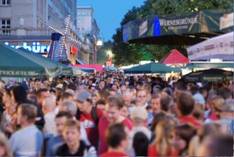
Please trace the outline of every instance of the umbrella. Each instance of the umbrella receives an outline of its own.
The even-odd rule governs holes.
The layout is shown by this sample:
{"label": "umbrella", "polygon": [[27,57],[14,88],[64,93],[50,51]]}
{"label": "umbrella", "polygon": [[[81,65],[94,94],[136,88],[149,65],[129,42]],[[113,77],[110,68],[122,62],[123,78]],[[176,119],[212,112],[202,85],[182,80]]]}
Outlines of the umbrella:
{"label": "umbrella", "polygon": [[201,82],[206,81],[210,82],[217,81],[232,80],[234,75],[233,76],[233,72],[229,71],[227,71],[219,69],[208,69],[210,70],[206,70],[200,71],[192,72],[182,77],[183,80],[190,82],[190,81],[193,82]]}
{"label": "umbrella", "polygon": [[165,65],[163,64],[152,62],[147,64],[136,66],[137,67],[133,67],[129,69],[124,70],[125,73],[134,73],[132,74],[137,73],[164,73],[177,72],[181,72],[181,69],[177,68],[173,68]]}
{"label": "umbrella", "polygon": [[31,60],[16,52],[17,50],[5,45],[1,44],[0,45],[0,76],[7,77],[30,77],[43,76],[48,75],[47,70],[42,66]]}

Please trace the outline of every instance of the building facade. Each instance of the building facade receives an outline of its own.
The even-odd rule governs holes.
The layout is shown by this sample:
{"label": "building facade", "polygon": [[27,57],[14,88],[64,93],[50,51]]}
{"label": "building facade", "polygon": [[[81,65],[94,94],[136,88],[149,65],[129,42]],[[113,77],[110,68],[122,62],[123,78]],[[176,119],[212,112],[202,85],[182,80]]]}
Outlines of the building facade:
{"label": "building facade", "polygon": [[[72,31],[75,38],[77,34],[75,26],[76,24],[76,7],[77,3],[76,0],[0,0],[0,41],[8,42],[9,45],[20,46],[24,45],[24,47],[31,47],[31,49],[36,46],[41,45],[45,48],[45,45],[47,45],[47,50],[50,43],[50,39],[51,33],[56,31],[65,32],[65,24],[64,20],[69,14],[71,17],[71,33]],[[45,50],[39,48],[40,52]]]}
{"label": "building facade", "polygon": [[[96,60],[97,47],[96,42],[97,44],[98,39],[100,39],[100,30],[94,17],[94,11],[92,7],[90,6],[78,6],[77,9],[77,23],[76,28],[77,26],[77,31],[79,35],[86,43],[89,47],[89,50],[92,51],[88,53],[89,55],[88,57],[86,56],[85,58],[89,58],[89,63],[96,63],[97,58]],[[79,55],[84,55],[85,57],[85,54],[81,54]]]}

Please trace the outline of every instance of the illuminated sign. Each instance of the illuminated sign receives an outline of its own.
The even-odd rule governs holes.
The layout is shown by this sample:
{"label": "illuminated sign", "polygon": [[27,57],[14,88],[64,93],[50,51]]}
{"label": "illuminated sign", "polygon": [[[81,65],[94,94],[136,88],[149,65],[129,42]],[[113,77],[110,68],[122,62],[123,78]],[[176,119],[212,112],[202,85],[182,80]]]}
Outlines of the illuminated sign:
{"label": "illuminated sign", "polygon": [[36,53],[44,53],[46,51],[48,52],[50,48],[49,44],[43,44],[40,42],[32,42],[32,44],[26,43],[28,42],[24,42],[21,44],[10,44],[9,42],[5,42],[5,45],[7,45],[13,48],[20,49],[18,48],[23,48]]}

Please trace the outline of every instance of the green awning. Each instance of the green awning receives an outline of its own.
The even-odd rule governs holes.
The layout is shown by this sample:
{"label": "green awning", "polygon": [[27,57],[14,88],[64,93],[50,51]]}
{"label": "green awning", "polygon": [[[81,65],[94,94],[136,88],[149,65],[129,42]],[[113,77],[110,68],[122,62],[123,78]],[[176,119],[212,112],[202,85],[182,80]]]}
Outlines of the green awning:
{"label": "green awning", "polygon": [[51,61],[50,59],[43,57],[40,55],[27,50],[22,48],[18,49],[20,50],[20,54],[24,55],[26,57],[29,59],[33,60],[34,61],[40,65],[42,65],[46,70],[47,68],[48,73],[50,73],[54,75],[54,76],[63,75],[68,76],[66,75],[70,76],[68,75],[73,75],[73,73],[72,68],[57,62]]}
{"label": "green awning", "polygon": [[35,62],[31,60],[16,52],[16,50],[8,46],[1,44],[0,45],[0,76],[3,77],[31,77],[46,76],[47,74],[46,69]]}
{"label": "green awning", "polygon": [[125,73],[139,74],[140,73],[164,73],[177,72],[181,72],[181,69],[179,68],[174,68],[167,66],[163,64],[157,63],[152,62],[152,63],[141,65],[124,70]]}

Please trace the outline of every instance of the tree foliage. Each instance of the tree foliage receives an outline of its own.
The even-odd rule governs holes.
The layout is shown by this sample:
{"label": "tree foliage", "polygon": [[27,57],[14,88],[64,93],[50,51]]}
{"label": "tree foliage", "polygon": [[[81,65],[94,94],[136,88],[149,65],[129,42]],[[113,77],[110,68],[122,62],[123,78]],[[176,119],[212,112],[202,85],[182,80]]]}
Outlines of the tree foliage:
{"label": "tree foliage", "polygon": [[[143,6],[138,8],[134,7],[126,13],[121,23],[121,27],[128,22],[132,20],[139,18],[143,18],[155,15],[180,15],[207,9],[222,10],[233,10],[234,6],[234,0],[146,0]],[[137,63],[141,60],[145,59],[145,55],[153,56],[154,59],[160,60],[170,49],[176,48],[182,51],[185,55],[184,46],[176,46],[178,47],[170,46],[149,45],[137,44],[129,44],[123,43],[122,36],[122,31],[119,27],[116,32],[113,36],[113,45],[112,49],[115,56],[115,64],[120,65],[124,65],[133,63]]]}
{"label": "tree foliage", "polygon": [[107,51],[112,49],[112,42],[110,41],[106,41],[108,42],[104,42],[102,47],[99,49],[98,48],[97,57],[97,63],[99,64],[103,64],[104,65],[107,60],[108,56],[107,58]]}

